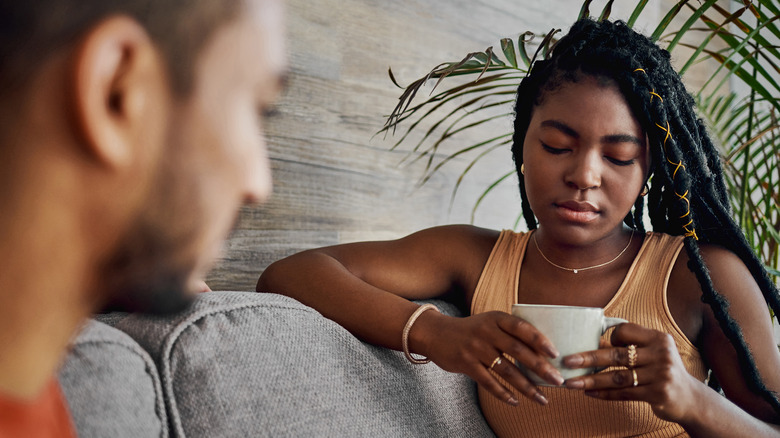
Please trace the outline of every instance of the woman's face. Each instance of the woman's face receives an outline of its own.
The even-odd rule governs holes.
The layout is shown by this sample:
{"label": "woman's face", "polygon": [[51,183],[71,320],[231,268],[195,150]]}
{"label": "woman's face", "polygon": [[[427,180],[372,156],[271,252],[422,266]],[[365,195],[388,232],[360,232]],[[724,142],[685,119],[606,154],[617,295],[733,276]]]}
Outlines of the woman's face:
{"label": "woman's face", "polygon": [[614,85],[605,85],[593,78],[587,77],[577,83],[568,83],[544,96],[541,104],[534,108],[524,142],[523,159],[527,198],[540,224],[540,231],[548,238],[574,245],[584,244],[598,240],[619,229],[642,189],[648,173],[650,159],[646,136],[622,95]]}

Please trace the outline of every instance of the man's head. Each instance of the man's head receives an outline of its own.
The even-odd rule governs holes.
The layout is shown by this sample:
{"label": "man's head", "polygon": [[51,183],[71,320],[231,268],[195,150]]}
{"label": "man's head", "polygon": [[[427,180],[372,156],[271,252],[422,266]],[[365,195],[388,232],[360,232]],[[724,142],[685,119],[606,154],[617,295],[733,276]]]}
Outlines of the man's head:
{"label": "man's head", "polygon": [[70,45],[75,44],[93,27],[106,18],[117,15],[130,17],[141,25],[158,48],[170,71],[173,86],[180,92],[189,91],[192,85],[195,58],[217,28],[238,16],[244,4],[243,0],[205,0],[183,1],[129,0],[89,0],[83,1],[53,0],[39,0],[32,2],[3,2],[0,6],[0,56],[4,61],[0,66],[0,84],[5,92],[9,87],[18,88],[40,67],[41,60]]}
{"label": "man's head", "polygon": [[187,286],[207,271],[235,219],[237,209],[242,203],[262,201],[270,193],[270,175],[259,114],[276,98],[284,65],[280,0],[99,0],[83,1],[47,0],[31,2],[4,2],[0,9],[0,134],[0,199],[8,207],[0,226],[8,246],[26,246],[31,254],[49,248],[51,257],[61,261],[67,253],[69,270],[57,269],[66,285],[88,287],[92,306],[118,305],[128,310],[162,312],[180,309],[192,296]]}

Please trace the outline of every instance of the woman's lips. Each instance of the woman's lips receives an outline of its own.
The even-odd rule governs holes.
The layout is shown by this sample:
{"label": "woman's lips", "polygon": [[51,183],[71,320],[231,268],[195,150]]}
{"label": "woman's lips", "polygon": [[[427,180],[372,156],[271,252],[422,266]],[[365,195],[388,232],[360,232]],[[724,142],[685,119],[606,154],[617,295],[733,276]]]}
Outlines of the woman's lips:
{"label": "woman's lips", "polygon": [[595,219],[599,216],[599,212],[595,205],[588,202],[568,201],[560,203],[555,203],[556,211],[559,216],[566,221],[578,223],[586,223]]}

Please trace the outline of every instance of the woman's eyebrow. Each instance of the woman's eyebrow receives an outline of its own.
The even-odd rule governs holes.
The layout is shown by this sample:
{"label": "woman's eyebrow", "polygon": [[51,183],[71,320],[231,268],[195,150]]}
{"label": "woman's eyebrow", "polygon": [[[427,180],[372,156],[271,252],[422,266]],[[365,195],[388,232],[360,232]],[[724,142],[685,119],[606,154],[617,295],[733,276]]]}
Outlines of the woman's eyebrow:
{"label": "woman's eyebrow", "polygon": [[552,128],[558,130],[567,135],[576,139],[580,137],[579,133],[575,130],[566,124],[560,121],[551,119],[552,120],[545,120],[540,123],[541,127],[547,127]]}
{"label": "woman's eyebrow", "polygon": [[644,146],[644,142],[635,136],[628,134],[614,134],[610,135],[606,135],[601,138],[602,143],[614,144],[617,143],[634,143],[639,146]]}
{"label": "woman's eyebrow", "polygon": [[[639,146],[643,146],[644,142],[636,136],[629,134],[612,134],[601,137],[601,142],[609,144],[626,143],[633,143]],[[556,129],[566,135],[576,139],[580,138],[580,134],[574,129],[565,123],[558,120],[551,119],[549,120],[545,120],[541,122],[541,126],[544,127]]]}

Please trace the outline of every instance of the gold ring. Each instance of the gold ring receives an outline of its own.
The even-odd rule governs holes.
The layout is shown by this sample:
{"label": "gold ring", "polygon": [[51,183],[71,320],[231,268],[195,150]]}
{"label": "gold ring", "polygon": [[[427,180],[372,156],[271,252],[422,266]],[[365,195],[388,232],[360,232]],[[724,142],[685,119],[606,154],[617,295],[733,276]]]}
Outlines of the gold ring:
{"label": "gold ring", "polygon": [[494,359],[489,368],[489,370],[493,370],[494,367],[501,364],[502,362],[501,356],[499,356]]}
{"label": "gold ring", "polygon": [[637,360],[637,354],[636,345],[632,344],[631,344],[627,346],[628,354],[628,368],[634,368],[636,364]]}
{"label": "gold ring", "polygon": [[635,387],[638,386],[638,380],[637,373],[635,369],[632,369],[633,381],[633,385],[631,386]]}

